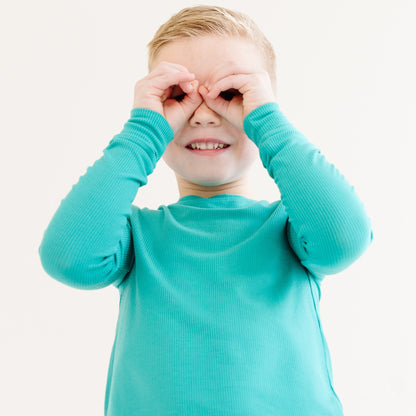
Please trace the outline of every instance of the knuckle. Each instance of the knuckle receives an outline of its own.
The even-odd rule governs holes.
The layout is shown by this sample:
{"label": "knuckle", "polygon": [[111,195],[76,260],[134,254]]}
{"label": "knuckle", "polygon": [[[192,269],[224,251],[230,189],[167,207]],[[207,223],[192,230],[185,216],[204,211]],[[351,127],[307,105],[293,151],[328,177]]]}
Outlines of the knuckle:
{"label": "knuckle", "polygon": [[136,81],[134,85],[134,89],[136,90],[140,89],[143,83],[143,80],[140,80]]}

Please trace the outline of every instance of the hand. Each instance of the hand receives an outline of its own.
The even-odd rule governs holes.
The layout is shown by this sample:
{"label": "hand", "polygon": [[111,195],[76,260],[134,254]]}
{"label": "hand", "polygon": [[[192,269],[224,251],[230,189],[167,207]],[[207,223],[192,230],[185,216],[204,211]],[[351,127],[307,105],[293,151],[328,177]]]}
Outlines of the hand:
{"label": "hand", "polygon": [[[164,116],[175,133],[182,128],[203,100],[201,96],[198,92],[198,82],[195,78],[195,75],[189,72],[187,68],[182,65],[163,61],[156,66],[147,76],[136,82],[134,90],[134,99],[133,108],[146,108],[157,112]],[[175,94],[172,93],[174,89]]]}
{"label": "hand", "polygon": [[199,86],[199,92],[202,96],[209,107],[214,111],[226,119],[237,128],[244,133],[244,118],[252,111],[262,105],[269,102],[275,102],[275,97],[273,91],[269,74],[266,70],[262,70],[246,68],[233,61],[229,61],[221,64],[214,69],[205,83],[208,89],[204,86]]}

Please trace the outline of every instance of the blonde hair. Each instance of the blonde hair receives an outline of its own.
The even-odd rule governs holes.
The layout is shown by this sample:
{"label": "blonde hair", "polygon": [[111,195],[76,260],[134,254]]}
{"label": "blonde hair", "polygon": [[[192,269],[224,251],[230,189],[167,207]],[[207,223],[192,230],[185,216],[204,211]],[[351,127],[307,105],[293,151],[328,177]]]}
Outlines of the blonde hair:
{"label": "blonde hair", "polygon": [[262,32],[254,21],[250,17],[243,13],[218,6],[202,5],[184,8],[174,15],[167,21],[159,27],[151,41],[147,44],[148,50],[148,66],[149,72],[152,63],[160,51],[162,47],[175,40],[188,37],[196,37],[210,34],[228,36],[238,36],[252,42],[259,47],[259,50],[263,56],[272,84],[275,94],[276,92],[276,56],[272,45]]}

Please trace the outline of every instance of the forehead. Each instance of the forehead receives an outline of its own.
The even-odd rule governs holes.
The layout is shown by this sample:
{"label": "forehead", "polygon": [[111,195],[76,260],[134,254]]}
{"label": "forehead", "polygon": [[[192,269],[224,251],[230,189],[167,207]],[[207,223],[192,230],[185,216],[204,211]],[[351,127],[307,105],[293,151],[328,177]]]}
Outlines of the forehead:
{"label": "forehead", "polygon": [[195,73],[197,79],[201,82],[205,80],[215,67],[222,63],[229,61],[234,61],[245,68],[254,70],[264,68],[264,61],[257,46],[251,41],[238,37],[209,35],[196,38],[184,38],[173,41],[162,47],[151,65],[152,70],[162,61],[166,61],[179,64],[184,66],[191,72]]}

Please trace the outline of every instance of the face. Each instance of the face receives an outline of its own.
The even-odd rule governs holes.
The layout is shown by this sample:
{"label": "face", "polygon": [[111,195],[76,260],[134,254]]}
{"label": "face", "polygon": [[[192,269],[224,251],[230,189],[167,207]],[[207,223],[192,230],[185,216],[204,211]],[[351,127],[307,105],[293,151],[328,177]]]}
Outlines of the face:
{"label": "face", "polygon": [[[220,187],[229,183],[238,184],[245,181],[248,170],[259,154],[257,146],[242,132],[225,119],[208,107],[205,101],[202,102],[181,130],[177,131],[173,139],[168,145],[163,156],[164,161],[176,174],[181,195],[181,185],[194,191],[194,195],[208,187]],[[160,62],[165,61],[181,64],[194,74],[200,85],[204,85],[213,68],[223,61],[234,60],[253,68],[253,61],[261,69],[265,69],[264,61],[255,45],[241,38],[220,37],[210,35],[197,38],[187,38],[174,41],[161,48],[160,52],[152,63],[151,70]],[[230,145],[226,150],[217,153],[213,156],[204,155],[204,151],[191,151],[186,146],[190,141],[199,138],[209,138],[218,139]],[[178,91],[178,86],[172,92]]]}

